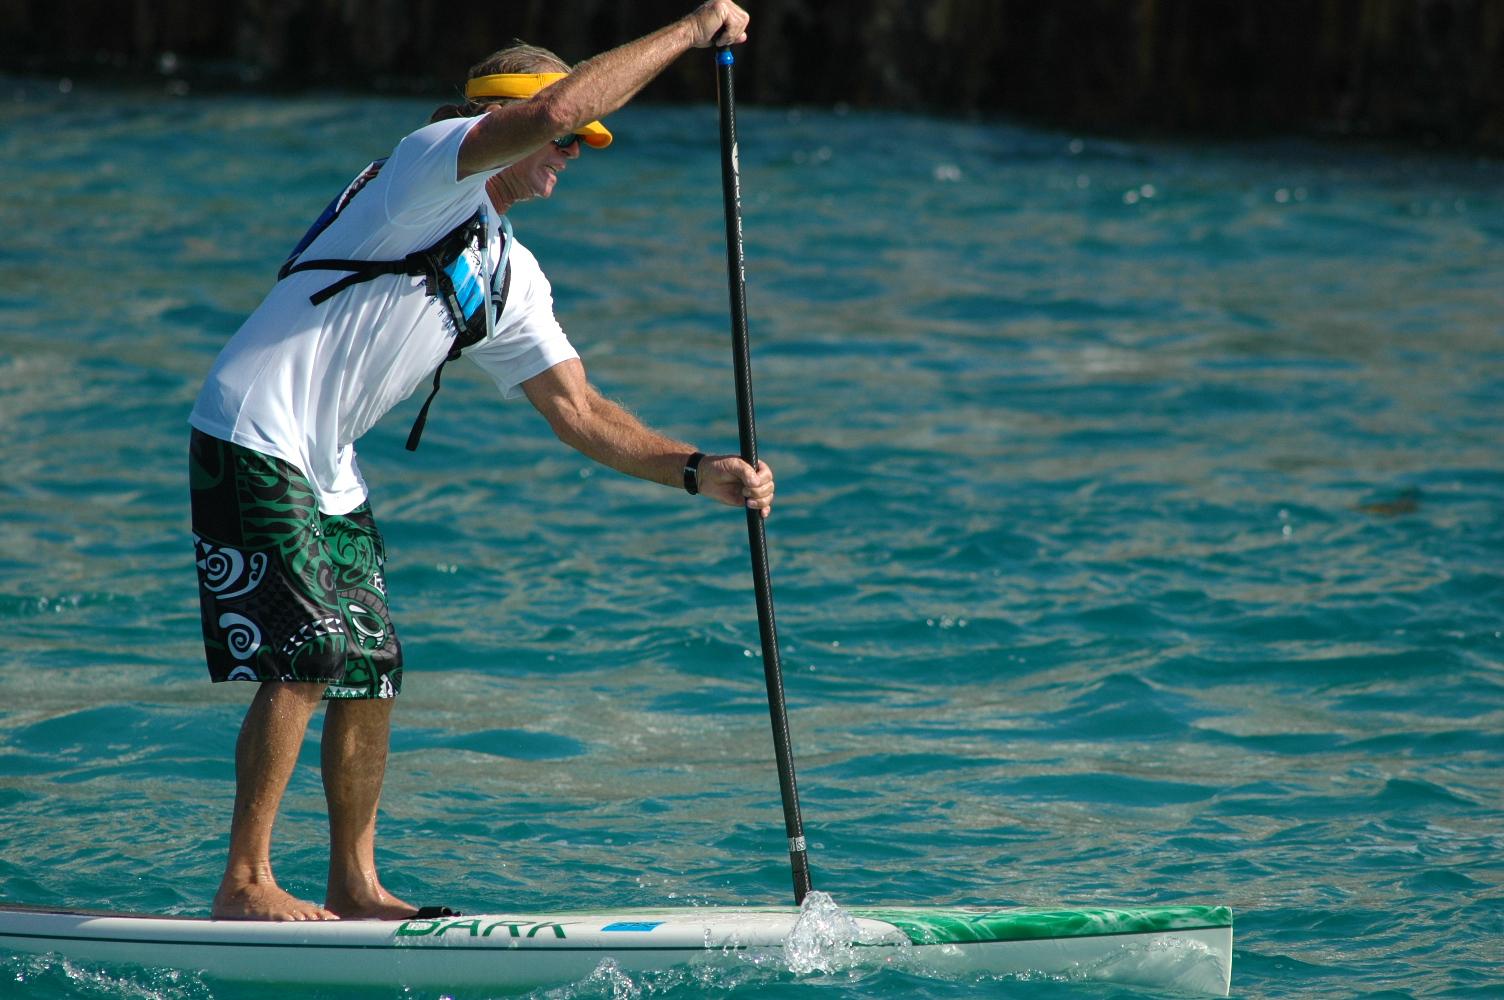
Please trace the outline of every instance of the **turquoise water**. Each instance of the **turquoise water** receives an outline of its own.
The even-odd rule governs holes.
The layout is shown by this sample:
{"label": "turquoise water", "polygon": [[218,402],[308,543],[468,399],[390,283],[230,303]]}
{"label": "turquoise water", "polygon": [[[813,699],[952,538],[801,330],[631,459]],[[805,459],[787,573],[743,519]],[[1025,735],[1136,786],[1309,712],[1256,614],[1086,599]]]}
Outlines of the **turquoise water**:
{"label": "turquoise water", "polygon": [[[799,777],[816,885],[843,903],[1230,904],[1237,914],[1235,996],[1504,996],[1504,455],[1504,164],[1302,143],[1227,145],[1116,142],[995,124],[747,107],[739,114],[759,439],[781,486],[768,536]],[[232,792],[228,760],[249,688],[205,682],[186,511],[186,413],[212,357],[267,288],[284,252],[347,176],[427,115],[425,102],[342,99],[155,99],[8,81],[0,114],[0,426],[0,900],[203,914],[218,877]],[[381,859],[394,892],[468,910],[787,902],[789,887],[741,514],[597,469],[553,440],[542,420],[462,364],[448,374],[419,454],[402,452],[413,399],[362,442],[362,463],[390,544],[389,584],[410,662],[384,801]],[[619,142],[570,166],[555,201],[519,208],[513,221],[553,277],[560,315],[598,384],[656,425],[715,450],[735,448],[714,112],[638,107],[613,118]],[[804,976],[763,970],[734,976],[575,983],[553,997],[1121,997],[1134,989],[1023,978],[950,981],[897,972]],[[44,998],[239,996],[191,978],[0,955],[0,994]],[[278,874],[296,892],[321,892],[324,828],[313,735],[278,828]]]}

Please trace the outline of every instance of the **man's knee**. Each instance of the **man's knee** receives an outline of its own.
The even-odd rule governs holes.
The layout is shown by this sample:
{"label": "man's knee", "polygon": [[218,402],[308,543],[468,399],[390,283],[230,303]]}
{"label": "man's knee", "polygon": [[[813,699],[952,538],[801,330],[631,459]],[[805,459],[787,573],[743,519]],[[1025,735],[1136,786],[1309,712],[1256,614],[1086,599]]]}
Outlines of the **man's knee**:
{"label": "man's knee", "polygon": [[322,682],[278,681],[267,681],[261,683],[257,698],[270,705],[283,706],[296,706],[305,710],[311,714],[318,706],[323,699],[327,685]]}
{"label": "man's knee", "polygon": [[327,718],[355,725],[369,724],[384,724],[390,716],[396,699],[388,698],[342,698],[328,700]]}

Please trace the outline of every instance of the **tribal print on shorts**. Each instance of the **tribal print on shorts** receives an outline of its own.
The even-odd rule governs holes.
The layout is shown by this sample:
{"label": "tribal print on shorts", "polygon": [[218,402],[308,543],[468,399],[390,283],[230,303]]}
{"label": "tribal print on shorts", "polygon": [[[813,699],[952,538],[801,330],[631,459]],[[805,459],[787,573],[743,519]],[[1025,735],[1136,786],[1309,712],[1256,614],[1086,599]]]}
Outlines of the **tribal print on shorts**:
{"label": "tribal print on shorts", "polygon": [[401,686],[402,652],[387,606],[383,572],[384,546],[368,504],[342,516],[320,513],[312,487],[297,469],[284,461],[194,431],[190,449],[193,524],[206,656],[211,680],[300,681],[326,683],[325,698],[394,698]]}

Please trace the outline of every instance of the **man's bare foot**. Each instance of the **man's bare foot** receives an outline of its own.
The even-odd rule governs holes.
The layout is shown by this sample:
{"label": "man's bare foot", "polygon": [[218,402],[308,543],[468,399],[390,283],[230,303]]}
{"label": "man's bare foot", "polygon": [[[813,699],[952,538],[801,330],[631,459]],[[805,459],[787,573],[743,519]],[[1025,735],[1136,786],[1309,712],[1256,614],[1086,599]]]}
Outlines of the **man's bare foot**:
{"label": "man's bare foot", "polygon": [[298,899],[274,884],[253,883],[248,885],[234,886],[222,885],[214,900],[211,911],[212,918],[222,920],[299,921],[340,919],[338,914],[314,903]]}
{"label": "man's bare foot", "polygon": [[406,920],[412,918],[419,909],[393,896],[377,884],[373,890],[356,894],[329,892],[324,906],[342,919]]}

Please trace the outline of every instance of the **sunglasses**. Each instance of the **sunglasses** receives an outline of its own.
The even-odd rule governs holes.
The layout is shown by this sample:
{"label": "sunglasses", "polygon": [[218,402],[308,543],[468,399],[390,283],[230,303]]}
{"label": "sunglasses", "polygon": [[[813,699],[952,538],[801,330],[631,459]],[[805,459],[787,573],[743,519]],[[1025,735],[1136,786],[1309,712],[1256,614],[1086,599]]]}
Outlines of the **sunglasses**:
{"label": "sunglasses", "polygon": [[579,133],[570,133],[564,136],[557,137],[551,140],[552,144],[560,150],[566,150],[574,146],[579,142],[580,138]]}

